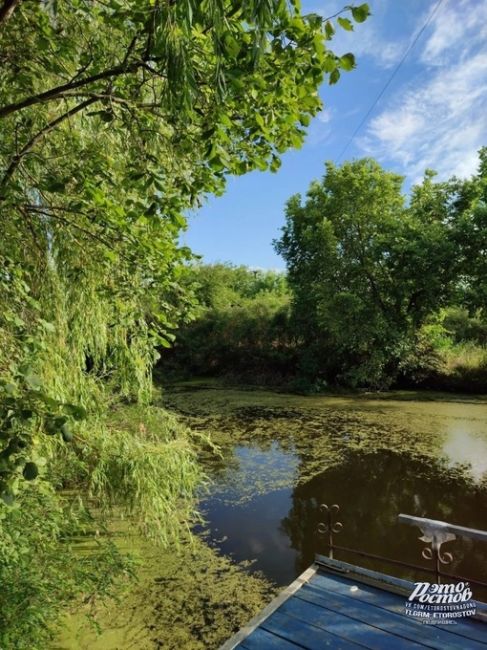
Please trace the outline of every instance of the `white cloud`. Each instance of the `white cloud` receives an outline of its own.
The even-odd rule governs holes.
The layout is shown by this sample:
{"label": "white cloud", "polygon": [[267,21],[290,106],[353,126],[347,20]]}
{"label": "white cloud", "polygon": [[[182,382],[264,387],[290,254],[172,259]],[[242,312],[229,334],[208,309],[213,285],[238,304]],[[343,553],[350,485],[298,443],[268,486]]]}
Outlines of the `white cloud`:
{"label": "white cloud", "polygon": [[440,6],[434,20],[429,35],[423,48],[421,59],[425,64],[441,64],[448,61],[451,50],[462,43],[467,44],[466,50],[468,51],[468,43],[472,39],[476,42],[482,39],[487,35],[487,1],[473,2],[471,0],[448,0]]}
{"label": "white cloud", "polygon": [[320,111],[312,121],[307,131],[306,141],[308,145],[315,146],[320,145],[329,139],[332,133],[331,121],[333,116],[332,111],[326,107]]}
{"label": "white cloud", "polygon": [[365,134],[358,144],[370,155],[395,162],[412,181],[418,181],[426,167],[436,169],[443,178],[452,175],[467,176],[475,172],[478,163],[477,150],[487,143],[487,51],[485,44],[487,17],[487,2],[481,3],[463,0],[448,0],[440,7],[419,51],[421,71],[396,91],[383,110],[371,120]]}
{"label": "white cloud", "polygon": [[[350,51],[354,53],[359,66],[364,58],[370,59],[375,64],[382,68],[391,68],[399,61],[408,44],[407,37],[396,38],[386,28],[390,14],[395,12],[391,0],[368,0],[372,15],[362,24],[355,24],[352,32],[345,31],[338,26],[335,36],[330,44],[331,49],[340,54]],[[343,8],[344,3],[338,0],[337,10]]]}

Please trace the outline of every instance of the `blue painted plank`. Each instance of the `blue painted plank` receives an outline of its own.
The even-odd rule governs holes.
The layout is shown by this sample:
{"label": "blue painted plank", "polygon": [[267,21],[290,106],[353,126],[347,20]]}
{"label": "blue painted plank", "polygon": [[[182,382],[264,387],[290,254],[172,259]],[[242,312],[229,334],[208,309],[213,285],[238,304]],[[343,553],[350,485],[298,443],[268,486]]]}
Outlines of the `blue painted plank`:
{"label": "blue painted plank", "polygon": [[266,630],[282,637],[308,650],[358,650],[365,647],[339,637],[320,628],[298,619],[281,613],[282,606],[260,625]]}
{"label": "blue painted plank", "polygon": [[424,645],[391,633],[368,624],[362,620],[358,620],[343,613],[324,608],[308,600],[298,598],[299,591],[295,596],[283,604],[278,611],[309,623],[349,641],[357,643],[374,650],[389,650],[393,648],[397,650],[424,650]]}
{"label": "blue painted plank", "polygon": [[[327,593],[331,591],[357,599],[359,596],[361,601],[382,609],[404,615],[404,607],[405,599],[401,596],[358,582],[339,576],[319,572],[310,580],[308,584]],[[470,619],[466,621],[456,621],[454,625],[427,625],[436,629],[446,630],[451,634],[475,640],[487,646],[487,624],[477,620]],[[419,621],[408,617],[408,621],[421,628],[426,627]],[[351,586],[357,586],[359,591],[353,593],[349,590]]]}
{"label": "blue painted plank", "polygon": [[[368,624],[383,630],[421,644],[426,647],[442,650],[447,648],[453,650],[465,650],[465,638],[452,634],[445,630],[435,626],[419,624],[415,620],[404,615],[375,607],[368,603],[361,600],[361,591],[353,592],[348,591],[347,596],[331,591],[326,591],[322,588],[318,589],[313,584],[307,584],[295,596],[332,611],[339,612],[360,622]],[[469,638],[468,642],[470,650],[485,650],[485,646]]]}
{"label": "blue painted plank", "polygon": [[295,650],[303,647],[299,646],[285,640],[259,627],[255,630],[236,647],[241,648],[248,650]]}

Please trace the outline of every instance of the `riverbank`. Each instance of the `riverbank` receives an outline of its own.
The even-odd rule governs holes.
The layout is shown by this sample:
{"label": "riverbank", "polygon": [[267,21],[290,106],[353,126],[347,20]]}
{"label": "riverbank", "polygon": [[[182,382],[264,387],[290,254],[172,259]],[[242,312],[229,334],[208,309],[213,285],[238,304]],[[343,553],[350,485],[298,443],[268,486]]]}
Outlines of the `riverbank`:
{"label": "riverbank", "polygon": [[[125,650],[131,648],[138,650],[161,648],[165,650],[201,650],[218,646],[272,599],[276,587],[262,575],[248,573],[249,562],[235,563],[212,548],[215,541],[210,534],[206,535],[203,521],[197,514],[196,504],[194,510],[185,510],[186,518],[180,522],[178,535],[173,529],[171,540],[150,539],[143,535],[138,522],[123,516],[117,508],[107,514],[107,530],[100,538],[94,530],[82,539],[71,543],[73,552],[83,556],[92,552],[104,535],[108,535],[123,556],[131,559],[132,577],[119,582],[113,597],[108,599],[75,600],[66,615],[51,650]],[[188,430],[184,418],[179,418],[161,406],[161,395],[156,391],[156,403],[148,409],[135,405],[120,406],[109,415],[107,425],[111,429],[123,429],[152,439],[163,434],[167,428],[185,431],[196,455],[215,458],[219,457],[206,435]],[[201,497],[207,490],[207,478],[202,470],[198,491]],[[198,524],[198,534],[189,532]]]}
{"label": "riverbank", "polygon": [[[241,391],[287,395],[292,398],[311,397],[345,398],[371,400],[412,401],[432,401],[474,403],[487,403],[487,394],[480,393],[443,391],[439,390],[406,388],[402,389],[391,389],[382,391],[374,390],[325,387],[318,392],[309,393],[289,392],[285,386],[244,382],[228,377],[223,378],[203,376],[189,379],[175,379],[171,381],[158,380],[162,391],[170,395],[177,392],[194,391],[209,389],[223,391],[229,389]],[[169,400],[169,404],[175,403]]]}

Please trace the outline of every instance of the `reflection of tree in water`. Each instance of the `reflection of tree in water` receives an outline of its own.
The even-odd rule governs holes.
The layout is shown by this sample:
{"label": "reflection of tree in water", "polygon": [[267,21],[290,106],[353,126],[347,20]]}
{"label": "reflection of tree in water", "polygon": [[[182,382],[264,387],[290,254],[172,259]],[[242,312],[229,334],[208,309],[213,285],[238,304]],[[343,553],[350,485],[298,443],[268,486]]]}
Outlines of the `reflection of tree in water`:
{"label": "reflection of tree in water", "polygon": [[[340,504],[339,520],[344,524],[343,531],[334,538],[336,544],[420,565],[429,566],[421,557],[422,543],[418,539],[420,533],[418,529],[397,523],[397,514],[403,513],[440,520],[475,528],[486,528],[487,489],[474,485],[459,468],[455,471],[442,459],[435,461],[387,451],[380,451],[368,454],[348,453],[344,462],[297,486],[292,494],[293,505],[287,517],[282,520],[282,529],[289,537],[291,546],[299,552],[296,571],[300,572],[312,562],[316,552],[327,554],[327,538],[321,538],[317,533],[317,525],[323,518],[319,510],[320,503]],[[487,544],[465,540],[458,540],[448,545],[456,559],[447,571],[487,581]],[[379,564],[358,556],[336,552],[339,559],[410,578],[415,575],[388,564]]]}

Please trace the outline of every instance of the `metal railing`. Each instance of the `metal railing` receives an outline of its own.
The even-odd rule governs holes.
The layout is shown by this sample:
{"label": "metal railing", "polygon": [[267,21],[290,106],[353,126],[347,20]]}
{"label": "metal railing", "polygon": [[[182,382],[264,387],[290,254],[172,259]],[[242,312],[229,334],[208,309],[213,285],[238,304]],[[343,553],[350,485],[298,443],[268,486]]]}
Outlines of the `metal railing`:
{"label": "metal railing", "polygon": [[386,563],[433,574],[437,583],[441,583],[441,577],[461,581],[467,581],[487,589],[487,583],[474,579],[443,572],[441,568],[452,563],[454,558],[451,552],[442,550],[442,545],[459,537],[483,541],[487,541],[487,531],[478,530],[454,525],[449,523],[403,514],[398,515],[399,523],[416,526],[421,530],[422,535],[419,539],[428,545],[423,548],[421,555],[424,559],[432,562],[432,566],[422,566],[338,545],[334,542],[334,535],[339,534],[343,528],[343,523],[336,519],[340,510],[337,504],[330,506],[321,503],[320,510],[325,516],[325,520],[318,524],[318,534],[327,535],[328,541],[329,557],[333,559],[333,552],[337,550]]}

